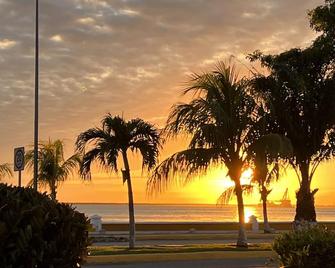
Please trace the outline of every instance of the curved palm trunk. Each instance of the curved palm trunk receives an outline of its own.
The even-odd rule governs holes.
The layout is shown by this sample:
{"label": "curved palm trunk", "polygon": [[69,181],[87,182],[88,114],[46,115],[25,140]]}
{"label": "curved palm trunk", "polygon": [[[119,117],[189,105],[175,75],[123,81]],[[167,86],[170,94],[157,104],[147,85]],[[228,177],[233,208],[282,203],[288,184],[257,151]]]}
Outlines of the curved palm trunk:
{"label": "curved palm trunk", "polygon": [[134,205],[133,196],[132,185],[131,181],[129,164],[126,152],[122,152],[125,170],[124,173],[124,179],[127,183],[128,191],[128,198],[129,216],[129,248],[132,249],[135,247],[135,224]]}
{"label": "curved palm trunk", "polygon": [[237,200],[238,208],[239,226],[239,230],[237,243],[237,247],[248,247],[247,238],[245,228],[245,220],[244,211],[243,194],[241,185],[239,179],[238,179],[236,180],[235,181],[235,187]]}
{"label": "curved palm trunk", "polygon": [[311,193],[310,183],[311,185],[311,179],[309,175],[309,164],[307,163],[301,163],[299,166],[301,174],[301,183],[300,188],[297,193],[296,196],[297,199],[296,208],[295,222],[299,224],[300,221],[316,222],[316,216],[314,200],[314,194],[315,194],[317,190],[312,191]]}
{"label": "curved palm trunk", "polygon": [[269,224],[267,212],[267,191],[265,187],[263,185],[263,188],[261,194],[263,210],[264,228],[264,233],[271,233],[272,231]]}

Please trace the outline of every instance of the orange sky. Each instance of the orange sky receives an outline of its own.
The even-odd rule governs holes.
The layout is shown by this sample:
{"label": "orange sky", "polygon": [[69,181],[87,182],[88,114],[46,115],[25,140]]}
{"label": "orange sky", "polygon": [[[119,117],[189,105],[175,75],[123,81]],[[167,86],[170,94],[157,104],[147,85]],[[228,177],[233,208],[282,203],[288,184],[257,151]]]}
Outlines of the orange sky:
{"label": "orange sky", "polygon": [[[172,185],[166,192],[151,196],[146,193],[146,186],[147,174],[141,172],[138,157],[130,155],[130,162],[132,169],[133,185],[135,201],[139,203],[173,203],[216,204],[217,199],[222,192],[233,183],[226,176],[226,169],[217,167],[209,171],[206,175],[195,178],[193,182],[183,187],[177,187]],[[64,183],[58,191],[58,196],[59,200],[72,203],[79,202],[114,203],[127,203],[127,186],[122,184],[121,174],[108,174],[101,170],[95,168],[92,181],[83,182],[77,176]],[[319,187],[320,189],[316,196],[316,203],[319,205],[335,205],[335,201],[333,197],[335,190],[332,180],[335,167],[335,162],[331,161],[320,165],[313,182],[312,187]],[[289,192],[290,198],[293,204],[295,203],[295,192],[298,188],[298,182],[294,170],[288,169],[282,175],[280,181],[274,184],[269,199],[274,201],[280,200],[286,188],[289,188]],[[187,143],[182,139],[168,142],[162,151],[161,159],[174,152],[185,147]],[[245,202],[251,204],[259,203],[260,197],[256,188],[252,196],[245,196]],[[24,176],[23,183],[26,184],[31,173],[26,171]],[[15,184],[18,179],[6,179],[6,182]],[[235,198],[230,203],[236,203]]]}
{"label": "orange sky", "polygon": [[[308,27],[306,11],[324,2],[320,0],[281,0],[228,1],[216,0],[209,1],[197,0],[173,1],[149,0],[128,1],[114,0],[43,0],[41,4],[41,27],[40,139],[64,139],[68,156],[72,153],[74,140],[81,131],[99,124],[100,119],[105,113],[122,114],[127,118],[140,117],[162,127],[171,106],[181,99],[179,94],[189,73],[207,70],[218,60],[228,60],[232,55],[245,72],[251,66],[244,56],[257,49],[270,53],[276,53],[289,48],[307,46],[316,35]],[[33,6],[22,0],[1,0],[0,6],[0,163],[12,161],[13,147],[32,144],[33,136],[33,69],[34,63]],[[187,203],[214,203],[226,184],[224,169],[211,171],[206,176],[183,188],[171,187],[169,191],[155,198],[147,198],[145,192],[146,176],[141,177],[139,160],[132,158],[132,164],[135,198],[136,202]],[[126,187],[122,186],[121,179],[115,175],[109,176],[98,171],[93,174],[93,182],[82,183],[79,179],[68,180],[59,191],[59,200],[71,202],[127,202]],[[335,187],[333,181],[335,170],[334,161],[320,165],[313,184],[321,189],[315,197],[319,205],[334,204]],[[298,186],[294,172],[288,172],[275,187],[269,198],[275,200],[281,197],[286,187],[290,188],[290,196],[294,201],[294,192]],[[185,147],[185,142],[176,141],[167,143],[161,155],[161,159]],[[245,199],[253,203],[258,202],[259,196]],[[31,175],[25,174],[24,183]],[[10,184],[17,180],[6,179]]]}

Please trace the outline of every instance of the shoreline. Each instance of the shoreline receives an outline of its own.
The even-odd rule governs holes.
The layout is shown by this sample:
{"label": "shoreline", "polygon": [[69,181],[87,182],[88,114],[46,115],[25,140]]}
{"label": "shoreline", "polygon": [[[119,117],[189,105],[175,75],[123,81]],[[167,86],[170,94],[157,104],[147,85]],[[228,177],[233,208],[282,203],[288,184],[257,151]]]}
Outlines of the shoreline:
{"label": "shoreline", "polygon": [[[201,231],[229,231],[238,230],[238,222],[182,222],[160,223],[153,222],[149,223],[145,223],[137,222],[136,225],[136,231],[182,231],[191,233]],[[106,231],[129,231],[129,223],[106,223],[102,222],[102,229]],[[283,230],[292,230],[292,222],[270,222],[270,226],[276,230],[280,231]],[[317,223],[324,225],[331,230],[335,230],[335,221],[321,221]],[[245,226],[248,231],[252,230],[252,223],[246,223]],[[259,230],[263,230],[263,222],[259,222]]]}

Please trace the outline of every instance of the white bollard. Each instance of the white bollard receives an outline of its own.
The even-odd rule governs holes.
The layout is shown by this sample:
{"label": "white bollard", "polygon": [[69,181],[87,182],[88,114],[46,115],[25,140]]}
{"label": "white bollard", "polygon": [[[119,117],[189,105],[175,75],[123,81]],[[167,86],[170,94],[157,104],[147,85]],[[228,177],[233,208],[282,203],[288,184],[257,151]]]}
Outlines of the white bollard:
{"label": "white bollard", "polygon": [[253,215],[252,214],[249,218],[249,223],[250,221],[251,225],[252,232],[259,232],[259,224],[257,220],[257,217]]}
{"label": "white bollard", "polygon": [[94,215],[90,217],[90,222],[92,225],[92,226],[96,232],[101,232],[102,230],[102,217],[98,215]]}

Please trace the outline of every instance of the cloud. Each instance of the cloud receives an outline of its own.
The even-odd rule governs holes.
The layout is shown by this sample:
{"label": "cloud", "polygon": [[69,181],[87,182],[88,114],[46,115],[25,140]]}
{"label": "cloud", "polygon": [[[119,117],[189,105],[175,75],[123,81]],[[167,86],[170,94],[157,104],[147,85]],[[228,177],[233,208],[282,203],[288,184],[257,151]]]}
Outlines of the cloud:
{"label": "cloud", "polygon": [[56,42],[62,42],[63,40],[62,36],[60,35],[52,35],[54,36],[50,37],[50,40]]}
{"label": "cloud", "polygon": [[1,41],[0,39],[0,49],[3,50],[11,48],[16,45],[17,42],[13,40],[6,39],[2,39]]}
{"label": "cloud", "polygon": [[95,22],[95,20],[91,17],[84,17],[86,18],[81,18],[77,20],[79,23],[86,24],[94,24]]}
{"label": "cloud", "polygon": [[[157,124],[162,125],[171,105],[180,100],[180,90],[190,72],[207,70],[216,60],[228,59],[232,54],[244,64],[249,64],[243,57],[257,48],[272,53],[295,46],[305,46],[314,36],[308,25],[305,12],[324,1],[320,0],[305,1],[301,0],[292,1],[258,0],[253,1],[189,0],[116,0],[103,1],[94,0],[45,0],[40,3],[40,118],[41,125],[40,134],[42,139],[53,138],[64,138],[68,140],[69,150],[73,150],[72,141],[78,133],[87,128],[98,124],[103,113],[124,114],[126,118],[139,117],[152,120]],[[31,144],[33,136],[34,72],[34,6],[25,0],[2,0],[0,12],[0,117],[1,130],[0,149],[0,161],[12,161],[11,151],[13,146]]]}

